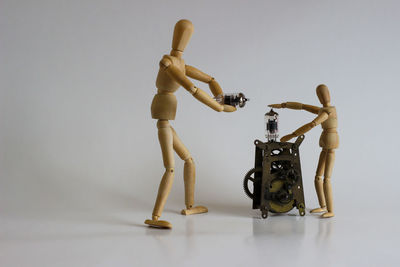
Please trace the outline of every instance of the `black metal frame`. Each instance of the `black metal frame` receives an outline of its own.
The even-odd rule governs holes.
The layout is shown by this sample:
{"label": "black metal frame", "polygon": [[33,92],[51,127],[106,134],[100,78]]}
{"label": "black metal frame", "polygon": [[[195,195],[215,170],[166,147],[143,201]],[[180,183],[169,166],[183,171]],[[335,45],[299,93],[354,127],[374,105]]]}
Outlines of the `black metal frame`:
{"label": "black metal frame", "polygon": [[[253,189],[253,209],[261,209],[263,219],[268,217],[268,211],[275,212],[271,207],[270,203],[276,200],[277,196],[270,192],[269,190],[271,183],[274,179],[282,179],[284,182],[286,187],[290,189],[290,196],[294,201],[293,207],[297,208],[301,216],[305,216],[305,205],[301,169],[299,147],[304,139],[304,135],[298,137],[294,143],[286,142],[276,142],[272,141],[268,142],[264,142],[257,140],[253,141],[256,147],[255,152],[255,170],[262,170],[262,172],[258,171],[254,171]],[[290,173],[294,178],[290,180],[287,176],[282,175],[282,171],[274,173],[273,164],[277,164],[277,162],[288,162],[290,167],[286,167],[285,172],[286,174]]]}

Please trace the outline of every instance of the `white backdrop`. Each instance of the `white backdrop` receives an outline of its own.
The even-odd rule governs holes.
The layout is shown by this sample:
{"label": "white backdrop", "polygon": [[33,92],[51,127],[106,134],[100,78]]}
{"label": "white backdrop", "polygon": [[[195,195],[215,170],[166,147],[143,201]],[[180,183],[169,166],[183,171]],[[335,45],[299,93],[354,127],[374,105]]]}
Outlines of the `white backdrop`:
{"label": "white backdrop", "polygon": [[[197,167],[196,201],[210,207],[210,213],[231,215],[251,211],[251,201],[245,197],[241,184],[244,175],[254,164],[254,139],[264,139],[263,117],[269,103],[295,101],[318,105],[315,88],[319,83],[326,83],[331,91],[332,104],[338,108],[340,147],[337,151],[332,180],[336,212],[335,222],[350,216],[364,218],[366,223],[373,218],[393,222],[385,236],[399,236],[398,230],[390,228],[400,219],[396,214],[398,198],[398,111],[397,107],[400,96],[398,85],[400,54],[399,20],[400,4],[396,1],[130,1],[121,0],[47,1],[15,1],[1,0],[0,5],[0,218],[2,225],[0,244],[0,261],[10,267],[18,250],[27,249],[25,239],[29,233],[21,232],[24,224],[34,220],[65,223],[67,213],[97,214],[89,217],[91,221],[110,213],[140,214],[129,219],[139,231],[149,231],[140,225],[150,216],[163,169],[155,122],[150,115],[150,103],[156,91],[155,80],[162,55],[170,52],[173,27],[178,19],[187,18],[193,22],[195,31],[183,57],[186,62],[215,77],[226,93],[243,92],[251,99],[245,107],[234,113],[217,113],[201,104],[182,88],[177,92],[178,114],[172,125],[191,152]],[[319,127],[308,133],[300,149],[307,208],[315,207],[317,203],[313,183],[319,153],[318,140],[321,131]],[[184,206],[182,163],[176,156],[176,178],[163,218],[172,221],[180,220],[175,212]],[[314,118],[312,114],[302,111],[280,110],[280,135],[286,135]],[[198,87],[207,90],[207,85],[195,82]],[[395,254],[386,255],[389,264]],[[363,235],[376,226],[374,221]],[[38,261],[38,266],[48,266],[42,261]],[[152,249],[143,245],[144,252]],[[140,242],[147,245],[145,237]]]}

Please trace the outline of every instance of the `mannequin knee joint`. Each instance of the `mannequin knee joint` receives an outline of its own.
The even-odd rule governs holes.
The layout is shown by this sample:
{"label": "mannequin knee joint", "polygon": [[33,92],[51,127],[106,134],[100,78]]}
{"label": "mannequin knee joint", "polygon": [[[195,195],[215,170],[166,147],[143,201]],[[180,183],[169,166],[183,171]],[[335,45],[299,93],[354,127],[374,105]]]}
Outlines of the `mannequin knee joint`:
{"label": "mannequin knee joint", "polygon": [[322,180],[322,176],[315,176],[315,181],[321,182]]}
{"label": "mannequin knee joint", "polygon": [[186,163],[189,163],[194,164],[193,158],[191,156],[189,157],[183,161]]}
{"label": "mannequin knee joint", "polygon": [[167,173],[168,172],[173,173],[174,172],[174,168],[170,168],[166,167],[165,169]]}

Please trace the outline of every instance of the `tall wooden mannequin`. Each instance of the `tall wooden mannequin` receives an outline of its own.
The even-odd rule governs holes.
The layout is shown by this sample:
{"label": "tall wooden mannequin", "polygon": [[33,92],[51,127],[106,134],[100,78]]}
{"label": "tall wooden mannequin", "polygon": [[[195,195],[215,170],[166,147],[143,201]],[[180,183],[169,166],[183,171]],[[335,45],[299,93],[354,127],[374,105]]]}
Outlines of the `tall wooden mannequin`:
{"label": "tall wooden mannequin", "polygon": [[144,222],[150,226],[162,228],[172,228],[172,226],[168,221],[159,220],[171,188],[174,177],[174,150],[184,162],[184,175],[185,201],[186,209],[183,209],[181,213],[185,215],[204,213],[208,211],[206,207],[202,206],[194,206],[195,170],[195,166],[192,157],[170,124],[168,120],[174,120],[177,107],[177,100],[174,94],[181,85],[198,100],[209,107],[218,112],[232,112],[237,109],[232,106],[220,104],[205,92],[195,86],[187,77],[195,79],[208,84],[210,89],[215,97],[224,93],[221,88],[214,78],[189,65],[186,65],[182,57],[183,52],[192,35],[193,29],[192,23],[188,20],[181,20],[176,23],[173,34],[172,49],[169,55],[164,55],[160,62],[160,67],[156,81],[157,93],[154,97],[152,102],[151,109],[152,118],[157,120],[158,136],[161,148],[165,171],[160,184],[151,220],[147,220]]}
{"label": "tall wooden mannequin", "polygon": [[327,86],[322,84],[317,87],[316,92],[322,107],[313,106],[296,102],[288,102],[280,104],[271,104],[270,107],[279,108],[302,109],[318,115],[313,121],[301,127],[292,133],[281,138],[280,141],[285,142],[307,132],[316,126],[321,124],[323,130],[319,142],[319,144],[322,149],[319,159],[314,183],[317,194],[320,207],[311,210],[311,213],[316,213],[325,212],[320,216],[324,218],[334,217],[333,207],[333,203],[331,182],[331,178],[335,157],[335,150],[339,145],[339,137],[337,131],[337,115],[335,107],[330,105],[330,94]]}

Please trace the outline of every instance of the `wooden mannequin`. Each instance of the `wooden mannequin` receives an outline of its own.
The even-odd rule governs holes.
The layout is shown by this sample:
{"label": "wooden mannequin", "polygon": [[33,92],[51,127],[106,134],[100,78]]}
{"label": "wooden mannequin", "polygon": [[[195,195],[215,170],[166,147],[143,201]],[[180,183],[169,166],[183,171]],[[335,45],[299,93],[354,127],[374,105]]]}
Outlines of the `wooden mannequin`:
{"label": "wooden mannequin", "polygon": [[[322,84],[317,87],[316,92],[320,102],[323,106],[322,108],[315,106],[308,105],[296,102],[288,102],[280,104],[271,104],[270,107],[279,108],[302,109],[318,115],[313,121],[301,127],[292,133],[281,138],[280,141],[285,142],[307,132],[317,125],[321,124],[323,130],[319,142],[320,147],[322,147],[322,151],[320,155],[314,183],[316,190],[320,207],[311,210],[311,213],[325,212],[320,217],[326,218],[333,217],[333,203],[331,182],[330,181],[335,158],[335,150],[339,145],[339,137],[337,131],[337,115],[335,107],[330,105],[330,94],[327,86]],[[324,175],[324,179],[322,181],[322,175]]]}
{"label": "wooden mannequin", "polygon": [[186,76],[208,84],[210,89],[215,97],[224,93],[221,88],[214,78],[189,65],[186,65],[182,57],[183,52],[193,32],[193,24],[188,20],[180,20],[175,25],[172,44],[172,49],[169,55],[164,55],[160,63],[160,67],[156,81],[156,86],[158,90],[152,101],[151,110],[152,118],[157,120],[158,136],[161,148],[165,171],[160,184],[157,197],[151,219],[144,222],[150,226],[162,228],[172,228],[172,225],[166,221],[159,220],[172,185],[174,177],[174,150],[184,162],[185,208],[180,212],[184,215],[203,213],[208,211],[206,207],[202,206],[194,206],[195,166],[191,155],[169,123],[169,119],[174,121],[177,107],[177,100],[174,94],[181,85],[188,91],[198,100],[216,111],[234,112],[236,108],[232,106],[220,104],[201,89],[196,87]]}

